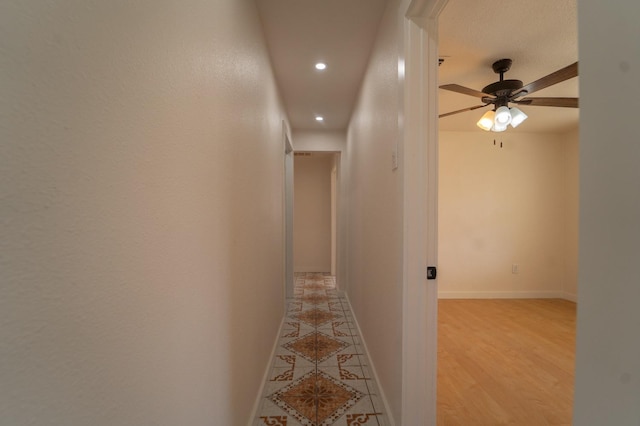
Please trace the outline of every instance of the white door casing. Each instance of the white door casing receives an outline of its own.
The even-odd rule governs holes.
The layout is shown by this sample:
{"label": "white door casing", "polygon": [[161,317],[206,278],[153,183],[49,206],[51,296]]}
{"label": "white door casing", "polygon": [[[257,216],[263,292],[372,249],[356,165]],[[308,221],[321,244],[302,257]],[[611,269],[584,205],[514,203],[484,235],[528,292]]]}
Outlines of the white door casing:
{"label": "white door casing", "polygon": [[293,298],[294,278],[293,251],[293,193],[293,176],[294,158],[293,147],[287,129],[285,122],[283,121],[284,160],[284,255],[285,298]]}
{"label": "white door casing", "polygon": [[448,0],[412,0],[406,9],[404,24],[404,116],[403,152],[404,166],[404,208],[403,323],[403,379],[402,424],[413,425],[436,425],[437,346],[437,280],[426,280],[426,266],[437,266],[437,202],[438,150],[438,89],[437,85],[438,61],[437,45],[438,17]]}

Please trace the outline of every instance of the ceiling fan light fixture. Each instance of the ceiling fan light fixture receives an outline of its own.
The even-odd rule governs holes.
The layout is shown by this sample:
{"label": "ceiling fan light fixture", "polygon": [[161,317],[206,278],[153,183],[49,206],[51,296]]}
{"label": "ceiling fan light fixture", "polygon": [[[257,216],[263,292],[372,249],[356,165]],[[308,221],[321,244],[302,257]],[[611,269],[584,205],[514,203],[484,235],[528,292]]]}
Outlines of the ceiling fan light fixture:
{"label": "ceiling fan light fixture", "polygon": [[501,76],[499,80],[486,86],[480,91],[457,84],[445,84],[438,86],[442,89],[461,94],[480,98],[484,104],[461,109],[438,115],[442,118],[492,105],[494,110],[483,115],[477,123],[478,127],[486,131],[502,132],[506,130],[509,124],[515,129],[529,117],[517,107],[509,108],[509,103],[554,107],[579,108],[579,97],[541,97],[533,98],[529,97],[532,93],[557,84],[578,76],[578,62],[569,65],[528,84],[524,86],[522,81],[514,79],[505,79],[504,75],[510,68],[513,60],[506,58],[497,61],[492,64],[493,71]]}
{"label": "ceiling fan light fixture", "polygon": [[516,107],[512,107],[510,111],[511,115],[511,123],[510,123],[513,128],[515,128],[527,119],[528,117],[525,113],[518,108]]}
{"label": "ceiling fan light fixture", "polygon": [[494,124],[494,122],[495,112],[491,110],[492,111],[487,111],[480,119],[477,123],[477,126],[486,131],[487,131],[491,130]]}
{"label": "ceiling fan light fixture", "polygon": [[495,125],[501,127],[505,127],[511,122],[512,118],[511,114],[507,106],[500,106],[495,113]]}
{"label": "ceiling fan light fixture", "polygon": [[506,130],[507,130],[508,125],[502,125],[496,122],[490,130],[493,132],[502,132]]}

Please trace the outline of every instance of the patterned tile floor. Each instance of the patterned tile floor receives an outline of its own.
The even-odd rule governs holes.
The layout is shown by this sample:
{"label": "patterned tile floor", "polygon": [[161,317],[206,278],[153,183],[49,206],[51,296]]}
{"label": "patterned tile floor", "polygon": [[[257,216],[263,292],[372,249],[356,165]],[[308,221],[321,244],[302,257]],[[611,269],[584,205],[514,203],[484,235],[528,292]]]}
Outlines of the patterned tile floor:
{"label": "patterned tile floor", "polygon": [[284,326],[279,341],[270,375],[266,384],[258,416],[253,425],[288,426],[308,425],[313,426],[334,425],[338,426],[383,425],[387,424],[377,386],[369,369],[369,363],[362,347],[347,301],[336,294],[334,277],[320,273],[296,273],[294,297],[288,304]]}

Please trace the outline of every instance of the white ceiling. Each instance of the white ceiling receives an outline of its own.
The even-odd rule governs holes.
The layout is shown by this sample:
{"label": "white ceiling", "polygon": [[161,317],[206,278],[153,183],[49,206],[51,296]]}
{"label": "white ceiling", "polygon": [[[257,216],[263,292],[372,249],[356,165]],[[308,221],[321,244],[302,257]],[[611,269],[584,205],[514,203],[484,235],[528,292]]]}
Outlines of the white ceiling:
{"label": "white ceiling", "polygon": [[[291,127],[295,129],[346,129],[367,64],[380,20],[387,0],[256,0],[259,8],[276,77],[290,121]],[[314,64],[318,61],[325,61],[329,67],[323,72],[315,71]],[[323,124],[315,121],[316,114],[325,118]]]}
{"label": "white ceiling", "polygon": [[[291,124],[293,129],[343,129],[347,126],[360,86],[381,17],[387,0],[256,0],[261,16],[275,74]],[[513,58],[513,66],[504,78],[521,80],[526,84],[577,61],[577,33],[576,0],[450,0],[440,18],[439,51],[445,61],[440,68],[440,84],[455,83],[478,90],[500,78],[491,70],[491,63],[500,58]],[[559,132],[575,127],[578,122],[578,109],[566,108],[523,106],[522,110],[530,116],[528,120],[512,132]],[[481,131],[474,124],[488,107],[440,119],[440,129],[447,130]],[[476,98],[440,89],[440,113],[483,104]],[[534,96],[578,96],[578,78],[535,92]],[[327,61],[328,69],[322,72],[315,71],[314,64],[318,61]],[[325,117],[323,124],[315,121],[316,114]]]}

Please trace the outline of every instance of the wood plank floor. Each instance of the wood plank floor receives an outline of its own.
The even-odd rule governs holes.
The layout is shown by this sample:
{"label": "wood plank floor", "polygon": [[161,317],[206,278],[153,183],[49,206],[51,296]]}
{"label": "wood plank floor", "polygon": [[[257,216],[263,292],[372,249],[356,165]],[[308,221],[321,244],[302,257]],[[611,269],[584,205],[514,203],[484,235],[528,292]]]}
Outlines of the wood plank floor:
{"label": "wood plank floor", "polygon": [[520,426],[571,425],[574,381],[576,305],[572,302],[556,299],[530,299],[450,300],[439,300],[437,417],[439,426],[468,425],[516,425]]}

